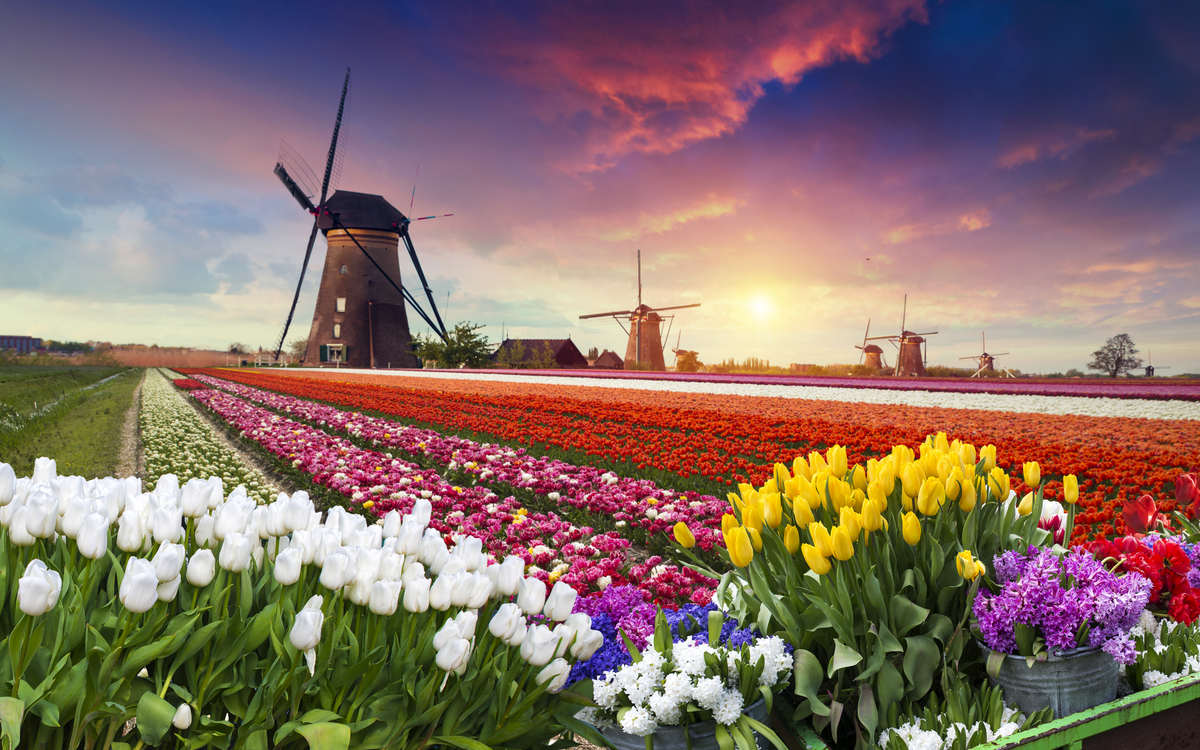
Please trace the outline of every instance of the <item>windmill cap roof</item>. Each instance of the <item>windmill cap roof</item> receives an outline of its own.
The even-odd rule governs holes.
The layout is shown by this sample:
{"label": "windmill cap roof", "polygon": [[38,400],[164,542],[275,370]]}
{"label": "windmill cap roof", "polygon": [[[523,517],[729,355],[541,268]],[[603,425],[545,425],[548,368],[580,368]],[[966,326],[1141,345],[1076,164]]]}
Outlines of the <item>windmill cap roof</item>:
{"label": "windmill cap roof", "polygon": [[873,344],[869,344],[862,350],[868,353],[882,353],[883,349],[878,346]]}
{"label": "windmill cap roof", "polygon": [[[341,225],[349,229],[362,229],[399,232],[399,227],[408,219],[403,214],[380,195],[338,190],[325,203],[327,213],[336,215]],[[336,227],[333,217],[322,212],[317,225],[326,232]]]}

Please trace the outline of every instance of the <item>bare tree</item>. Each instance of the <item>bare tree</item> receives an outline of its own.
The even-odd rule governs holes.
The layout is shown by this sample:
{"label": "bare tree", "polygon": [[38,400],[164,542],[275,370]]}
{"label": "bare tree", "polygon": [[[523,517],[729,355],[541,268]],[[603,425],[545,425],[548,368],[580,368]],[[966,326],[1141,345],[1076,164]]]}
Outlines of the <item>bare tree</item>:
{"label": "bare tree", "polygon": [[1088,369],[1100,371],[1106,373],[1110,377],[1115,378],[1143,365],[1142,358],[1136,356],[1138,351],[1134,343],[1128,334],[1122,333],[1109,339],[1103,347],[1093,353],[1093,360],[1087,365]]}

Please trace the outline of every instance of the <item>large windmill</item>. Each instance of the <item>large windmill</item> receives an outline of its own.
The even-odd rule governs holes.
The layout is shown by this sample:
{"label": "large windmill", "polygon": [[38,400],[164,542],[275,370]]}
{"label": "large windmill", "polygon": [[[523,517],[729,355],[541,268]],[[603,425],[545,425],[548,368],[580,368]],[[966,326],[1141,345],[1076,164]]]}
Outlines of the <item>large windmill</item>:
{"label": "large windmill", "polygon": [[867,342],[877,340],[888,340],[899,349],[893,376],[911,376],[922,377],[926,375],[925,363],[927,350],[923,351],[923,344],[927,345],[927,337],[938,333],[937,331],[917,333],[905,329],[906,321],[907,295],[905,295],[900,334],[872,337],[864,337],[864,343],[862,349],[866,352]]}
{"label": "large windmill", "polygon": [[[410,219],[379,195],[339,190],[328,196],[331,180],[340,169],[343,147],[338,144],[351,76],[347,70],[323,177],[316,204],[315,176],[300,157],[284,146],[274,172],[303,209],[315,216],[293,301],[275,349],[275,360],[279,358],[293,317],[318,230],[325,232],[328,248],[304,360],[304,365],[341,364],[356,367],[416,367],[405,307],[406,301],[439,337],[446,338],[446,332],[409,234]],[[422,308],[410,291],[401,284],[398,249],[402,239],[430,304],[432,319]],[[284,164],[292,167],[293,176]]]}
{"label": "large windmill", "polygon": [[[971,377],[979,376],[985,372],[992,372],[996,371],[995,361],[997,357],[1008,355],[1008,352],[993,353],[989,354],[986,349],[986,339],[985,332],[981,332],[981,355],[962,357],[958,358],[961,360],[974,360],[978,369]],[[1006,369],[1001,368],[1000,370],[1006,377],[1013,378],[1016,377]]]}
{"label": "large windmill", "polygon": [[672,310],[699,307],[701,303],[654,308],[643,304],[640,259],[640,249],[637,253],[638,273],[638,306],[632,310],[616,311],[585,315],[581,315],[580,319],[611,317],[624,329],[622,318],[628,316],[630,327],[628,331],[629,338],[625,359],[626,369],[639,369],[639,365],[648,365],[648,369],[654,371],[665,371],[664,344],[660,329],[661,323],[664,319],[673,320],[673,316],[662,316],[659,312]]}

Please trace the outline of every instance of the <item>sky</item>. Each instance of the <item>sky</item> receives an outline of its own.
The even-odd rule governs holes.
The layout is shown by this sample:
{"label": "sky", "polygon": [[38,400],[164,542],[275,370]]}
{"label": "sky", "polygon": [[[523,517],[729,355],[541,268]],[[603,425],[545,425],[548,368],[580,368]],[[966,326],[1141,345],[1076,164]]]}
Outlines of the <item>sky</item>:
{"label": "sky", "polygon": [[[686,2],[243,3],[6,3],[0,74],[0,333],[60,339],[222,348],[235,341],[268,348],[278,336],[296,286],[311,221],[272,174],[282,141],[321,171],[346,69],[352,70],[339,188],[382,195],[409,215],[455,214],[414,225],[411,235],[444,319],[482,324],[488,338],[571,338],[580,347],[625,351],[626,335],[612,319],[578,320],[583,314],[633,308],[637,299],[635,254],[642,252],[643,300],[653,306],[702,304],[675,314],[669,339],[708,362],[756,357],[776,363],[855,363],[869,321],[872,334],[930,330],[929,364],[968,364],[986,330],[988,350],[1009,352],[998,364],[1034,373],[1082,369],[1106,338],[1126,332],[1166,375],[1200,371],[1200,7],[1179,2],[904,0],[718,3]],[[288,340],[307,336],[325,252],[319,240]],[[408,258],[401,258],[402,283],[418,288]],[[428,330],[410,311],[413,333]]]}

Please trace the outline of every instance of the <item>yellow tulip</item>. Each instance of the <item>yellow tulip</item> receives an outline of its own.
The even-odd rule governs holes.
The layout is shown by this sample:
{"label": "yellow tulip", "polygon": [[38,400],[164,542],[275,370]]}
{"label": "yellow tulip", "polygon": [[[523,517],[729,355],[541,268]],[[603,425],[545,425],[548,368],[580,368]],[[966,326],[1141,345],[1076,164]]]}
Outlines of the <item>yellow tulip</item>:
{"label": "yellow tulip", "polygon": [[766,523],[772,528],[778,528],[783,520],[783,512],[782,508],[781,497],[778,492],[774,492],[766,496],[764,506],[764,515]]}
{"label": "yellow tulip", "polygon": [[825,460],[820,453],[814,451],[809,454],[809,464],[811,471],[814,476],[820,472],[828,470],[828,466]]}
{"label": "yellow tulip", "polygon": [[910,511],[903,516],[902,527],[902,535],[905,541],[910,545],[916,545],[919,541],[921,537],[921,523],[915,514]]}
{"label": "yellow tulip", "polygon": [[956,565],[960,576],[967,581],[972,581],[980,575],[980,570],[972,553],[968,550],[965,550],[956,556]]}
{"label": "yellow tulip", "polygon": [[795,500],[799,495],[799,481],[797,481],[803,477],[793,477],[785,482],[783,490],[784,496],[789,500]]}
{"label": "yellow tulip", "polygon": [[882,467],[881,462],[873,458],[869,458],[866,464],[866,473],[868,482],[872,482],[876,481],[879,471]]}
{"label": "yellow tulip", "polygon": [[983,462],[982,471],[989,472],[997,466],[996,453],[996,447],[991,444],[982,447],[979,451],[980,459]]}
{"label": "yellow tulip", "polygon": [[861,489],[855,489],[850,493],[849,504],[855,511],[860,511],[867,497]]}
{"label": "yellow tulip", "polygon": [[975,561],[976,571],[976,575],[981,576],[986,574],[986,567],[982,561],[977,560]]}
{"label": "yellow tulip", "polygon": [[944,481],[947,500],[953,502],[957,501],[961,494],[964,477],[962,471],[956,466]]}
{"label": "yellow tulip", "polygon": [[802,498],[797,498],[792,505],[794,517],[798,524],[806,526],[814,521],[815,518],[807,502]]}
{"label": "yellow tulip", "polygon": [[812,473],[808,465],[803,456],[797,456],[793,462],[792,472],[794,477],[802,477],[807,480],[811,480]]}
{"label": "yellow tulip", "polygon": [[785,529],[784,538],[785,546],[789,553],[794,555],[800,547],[800,539],[798,529],[794,526],[789,524]]}
{"label": "yellow tulip", "polygon": [[841,508],[847,504],[849,500],[849,493],[844,482],[838,479],[831,477],[826,485],[829,499],[835,512],[840,512]]}
{"label": "yellow tulip", "polygon": [[911,497],[917,497],[925,478],[922,474],[920,467],[918,463],[912,463],[904,467],[901,475],[904,493]]}
{"label": "yellow tulip", "polygon": [[853,556],[854,552],[852,539],[847,530],[838,525],[833,531],[831,535],[832,548],[834,557],[841,561],[847,561]]}
{"label": "yellow tulip", "polygon": [[747,567],[753,559],[754,553],[752,543],[745,528],[739,526],[730,531],[727,548],[732,562],[736,567]]}
{"label": "yellow tulip", "polygon": [[969,443],[963,443],[959,448],[960,459],[965,465],[973,467],[977,464],[977,458],[975,446]]}
{"label": "yellow tulip", "polygon": [[943,453],[948,453],[951,447],[945,432],[938,432],[934,441],[934,444],[937,449]]}
{"label": "yellow tulip", "polygon": [[883,520],[880,509],[880,505],[874,500],[869,499],[863,506],[861,517],[862,525],[863,529],[869,532],[874,532],[879,530],[883,524]]}
{"label": "yellow tulip", "polygon": [[1064,501],[1069,504],[1075,504],[1078,502],[1079,492],[1077,477],[1074,475],[1067,475],[1063,477],[1064,493]]}
{"label": "yellow tulip", "polygon": [[966,513],[970,513],[977,503],[977,494],[973,482],[964,481],[961,486],[961,495],[958,500],[960,509]]}
{"label": "yellow tulip", "polygon": [[818,549],[812,545],[808,544],[804,544],[801,548],[802,554],[805,560],[813,572],[819,575],[827,574],[831,569],[831,565],[826,556],[822,555]]}
{"label": "yellow tulip", "polygon": [[738,521],[735,515],[726,513],[722,516],[721,523],[723,533],[728,533],[728,531],[738,525]]}
{"label": "yellow tulip", "polygon": [[929,455],[923,457],[918,463],[922,469],[925,478],[939,476],[938,465],[940,458],[936,453],[931,452]]}
{"label": "yellow tulip", "polygon": [[850,483],[854,488],[865,492],[868,484],[867,473],[861,464],[855,466],[850,479]]}
{"label": "yellow tulip", "polygon": [[901,499],[902,507],[905,512],[911,512],[913,508],[914,499],[902,490],[901,495]]}
{"label": "yellow tulip", "polygon": [[999,501],[1003,501],[1007,499],[1010,491],[1010,478],[1003,470],[998,467],[994,467],[989,471],[988,484],[989,488],[993,496]]}
{"label": "yellow tulip", "polygon": [[743,501],[751,496],[751,495],[756,494],[755,488],[751,485],[747,483],[740,483],[738,485],[740,494]]}
{"label": "yellow tulip", "polygon": [[1038,462],[1035,461],[1031,462],[1025,462],[1023,465],[1023,477],[1026,485],[1032,489],[1036,489],[1041,483],[1041,471]]}
{"label": "yellow tulip", "polygon": [[904,465],[911,463],[914,459],[914,453],[911,449],[904,445],[894,445],[892,451],[892,455],[896,464],[893,468],[897,470]]}
{"label": "yellow tulip", "polygon": [[936,514],[946,499],[945,488],[940,479],[931,476],[921,486],[917,500],[917,508],[922,514],[930,516]]}
{"label": "yellow tulip", "polygon": [[860,516],[851,507],[845,507],[841,510],[839,518],[840,527],[844,529],[849,536],[852,542],[857,540],[862,525]]}
{"label": "yellow tulip", "polygon": [[774,477],[780,489],[781,489],[786,481],[791,479],[793,477],[784,463],[776,462],[773,469]]}
{"label": "yellow tulip", "polygon": [[826,452],[827,462],[832,475],[840,479],[846,474],[848,467],[846,449],[838,444],[829,448]]}
{"label": "yellow tulip", "polygon": [[955,468],[951,462],[943,457],[938,459],[936,471],[936,475],[945,483],[951,472]]}
{"label": "yellow tulip", "polygon": [[1032,513],[1034,502],[1034,493],[1030,492],[1025,495],[1017,506],[1018,513],[1022,516],[1027,516]]}
{"label": "yellow tulip", "polygon": [[879,475],[876,481],[886,495],[890,497],[893,491],[895,483],[895,472],[891,463],[889,463],[880,469]]}
{"label": "yellow tulip", "polygon": [[743,516],[743,525],[747,527],[761,532],[764,521],[762,510],[756,502],[746,506]]}
{"label": "yellow tulip", "polygon": [[682,521],[675,524],[673,528],[675,539],[684,549],[689,549],[695,546],[695,538],[686,524]]}
{"label": "yellow tulip", "polygon": [[735,493],[727,493],[727,499],[729,500],[731,507],[740,512],[744,512],[744,505],[740,496]]}
{"label": "yellow tulip", "polygon": [[823,499],[818,493],[812,484],[807,478],[798,475],[793,479],[797,483],[798,491],[798,496],[804,500],[808,505],[810,509],[814,510],[822,505]]}
{"label": "yellow tulip", "polygon": [[755,552],[761,552],[762,548],[762,542],[761,533],[758,529],[747,527],[747,532],[752,543],[753,548]]}
{"label": "yellow tulip", "polygon": [[888,494],[885,492],[880,483],[875,482],[868,485],[867,496],[869,501],[876,503],[880,512],[886,511],[888,504]]}
{"label": "yellow tulip", "polygon": [[814,522],[809,525],[809,531],[813,544],[823,557],[829,557],[832,553],[832,548],[830,535],[828,530],[821,522]]}

